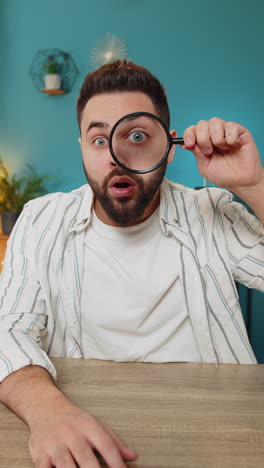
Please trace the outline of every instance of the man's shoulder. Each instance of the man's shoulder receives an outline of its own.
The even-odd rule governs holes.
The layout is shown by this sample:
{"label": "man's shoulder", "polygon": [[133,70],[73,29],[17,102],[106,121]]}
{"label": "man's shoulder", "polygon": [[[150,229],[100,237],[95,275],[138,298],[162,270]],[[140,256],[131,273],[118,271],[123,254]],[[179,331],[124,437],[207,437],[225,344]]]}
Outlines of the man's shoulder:
{"label": "man's shoulder", "polygon": [[56,216],[60,217],[64,217],[66,213],[74,211],[77,215],[78,212],[85,214],[86,210],[88,212],[90,207],[92,203],[93,195],[92,191],[88,184],[86,184],[76,189],[69,192],[56,192],[48,194],[30,201],[26,204],[24,208],[30,210],[33,219],[39,217],[40,213],[56,213]]}
{"label": "man's shoulder", "polygon": [[224,203],[232,201],[233,197],[232,193],[224,188],[214,187],[203,187],[191,188],[171,181],[167,179],[164,180],[165,189],[170,192],[175,200],[180,197],[187,201],[188,199],[193,200],[194,197],[199,201],[209,201],[207,202],[214,201],[212,202],[219,201],[223,201]]}
{"label": "man's shoulder", "polygon": [[85,196],[90,195],[91,190],[88,184],[86,184],[69,192],[57,192],[49,193],[45,195],[29,201],[27,204],[34,210],[40,209],[44,206],[48,204],[59,204],[67,206],[68,204],[76,202],[77,203]]}

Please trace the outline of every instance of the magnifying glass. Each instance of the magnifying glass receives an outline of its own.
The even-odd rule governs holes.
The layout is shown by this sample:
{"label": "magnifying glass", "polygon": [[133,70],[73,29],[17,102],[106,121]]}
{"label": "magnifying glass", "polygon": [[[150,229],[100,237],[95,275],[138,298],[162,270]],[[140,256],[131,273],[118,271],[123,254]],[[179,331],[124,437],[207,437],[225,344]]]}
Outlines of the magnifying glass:
{"label": "magnifying glass", "polygon": [[145,112],[135,112],[124,116],[116,122],[111,131],[109,141],[109,149],[114,160],[120,167],[133,173],[143,174],[153,171],[162,165],[167,158],[171,149],[173,144],[184,144],[183,138],[173,138],[169,132],[167,125],[158,117],[153,114]]}

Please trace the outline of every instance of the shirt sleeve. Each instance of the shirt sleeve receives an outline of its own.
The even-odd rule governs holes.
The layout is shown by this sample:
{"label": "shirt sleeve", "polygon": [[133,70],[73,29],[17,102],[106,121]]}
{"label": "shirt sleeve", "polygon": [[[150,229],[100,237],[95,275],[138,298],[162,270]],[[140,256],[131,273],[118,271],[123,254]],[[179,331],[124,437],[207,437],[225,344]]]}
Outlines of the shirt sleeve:
{"label": "shirt sleeve", "polygon": [[38,279],[35,264],[35,254],[37,247],[34,243],[34,233],[32,227],[32,217],[29,203],[24,209],[15,225],[8,241],[7,248],[0,280],[0,382],[11,373],[29,365],[38,365],[45,368],[56,380],[56,370],[45,352],[43,348],[43,341],[47,333],[47,323],[48,319],[46,305]]}
{"label": "shirt sleeve", "polygon": [[242,204],[233,201],[224,204],[222,216],[230,262],[232,270],[235,280],[245,285],[250,288],[254,288],[264,292],[264,227],[254,215],[249,213]]}

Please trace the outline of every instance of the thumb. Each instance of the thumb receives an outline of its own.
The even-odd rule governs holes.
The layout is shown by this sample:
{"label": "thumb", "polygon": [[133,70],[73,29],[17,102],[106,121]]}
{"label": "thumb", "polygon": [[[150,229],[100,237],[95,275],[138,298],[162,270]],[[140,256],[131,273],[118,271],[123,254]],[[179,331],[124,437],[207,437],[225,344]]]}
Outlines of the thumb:
{"label": "thumb", "polygon": [[196,144],[192,147],[187,147],[184,145],[181,146],[182,148],[187,150],[193,153],[196,159],[197,164],[199,173],[203,176],[205,176],[207,169],[211,159],[211,154],[205,154],[197,144]]}

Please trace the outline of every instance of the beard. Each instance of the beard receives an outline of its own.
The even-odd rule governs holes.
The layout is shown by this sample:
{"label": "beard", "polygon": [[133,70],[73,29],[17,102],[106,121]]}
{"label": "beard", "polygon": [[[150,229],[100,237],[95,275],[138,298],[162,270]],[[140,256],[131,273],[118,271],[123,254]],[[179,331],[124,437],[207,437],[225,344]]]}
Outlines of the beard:
{"label": "beard", "polygon": [[[138,175],[117,167],[109,174],[105,178],[101,186],[91,176],[86,170],[84,164],[83,165],[87,180],[94,194],[95,198],[100,204],[102,208],[111,220],[123,227],[129,226],[137,223],[143,215],[146,209],[153,200],[155,195],[159,189],[166,171],[166,160],[164,163],[150,175],[148,174]],[[137,184],[136,192],[129,196],[114,198],[109,192],[109,183],[113,176],[124,176],[124,175],[128,176]]]}

